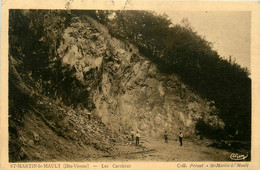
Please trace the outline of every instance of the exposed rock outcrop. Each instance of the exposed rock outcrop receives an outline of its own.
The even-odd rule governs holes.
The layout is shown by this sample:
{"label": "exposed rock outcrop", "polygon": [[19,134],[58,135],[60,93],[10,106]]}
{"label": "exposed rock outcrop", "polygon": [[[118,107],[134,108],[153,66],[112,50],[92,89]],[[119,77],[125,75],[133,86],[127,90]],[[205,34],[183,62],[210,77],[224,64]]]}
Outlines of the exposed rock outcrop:
{"label": "exposed rock outcrop", "polygon": [[201,98],[190,90],[188,86],[182,83],[178,77],[174,75],[169,76],[160,73],[156,66],[145,57],[140,54],[137,48],[130,43],[121,41],[110,36],[106,28],[91,18],[85,17],[84,19],[80,19],[65,30],[64,41],[58,50],[64,65],[70,68],[74,67],[76,71],[76,78],[85,85],[89,93],[88,104],[94,104],[92,112],[102,117],[102,121],[111,128],[119,132],[128,132],[132,129],[139,129],[143,134],[155,136],[162,135],[164,130],[168,130],[172,135],[178,133],[181,128],[186,137],[196,135],[196,129],[195,127],[198,120],[203,120],[211,126],[223,128],[224,124],[217,116],[217,110],[212,111],[212,108],[207,101]]}
{"label": "exposed rock outcrop", "polygon": [[[150,61],[147,57],[140,54],[138,48],[126,41],[119,40],[111,36],[105,26],[88,17],[74,17],[70,26],[65,29],[60,45],[57,50],[57,56],[50,59],[48,70],[55,72],[49,80],[47,72],[44,80],[39,72],[39,78],[33,77],[30,69],[25,68],[23,61],[24,55],[17,42],[14,48],[18,49],[14,56],[9,56],[9,134],[9,157],[11,162],[20,161],[53,161],[57,160],[68,161],[74,160],[81,161],[94,159],[111,153],[114,144],[122,141],[131,145],[128,139],[131,129],[140,130],[142,136],[161,137],[166,129],[171,139],[176,138],[180,129],[186,138],[196,139],[200,133],[197,127],[198,122],[214,129],[223,128],[224,124],[218,117],[218,110],[212,104],[195,93],[175,75],[167,75],[160,72],[155,64]],[[138,152],[144,148],[136,148]]]}

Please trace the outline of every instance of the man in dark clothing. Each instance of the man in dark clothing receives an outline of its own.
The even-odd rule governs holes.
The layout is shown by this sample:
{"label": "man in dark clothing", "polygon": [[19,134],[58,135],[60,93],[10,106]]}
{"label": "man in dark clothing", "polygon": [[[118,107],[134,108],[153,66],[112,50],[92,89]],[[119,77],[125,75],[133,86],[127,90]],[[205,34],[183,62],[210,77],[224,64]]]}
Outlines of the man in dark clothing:
{"label": "man in dark clothing", "polygon": [[139,145],[139,141],[140,135],[138,131],[137,130],[136,137],[136,146]]}
{"label": "man in dark clothing", "polygon": [[131,133],[132,141],[134,141],[134,131],[132,129]]}
{"label": "man in dark clothing", "polygon": [[180,130],[179,138],[180,146],[182,146],[182,142],[183,136],[182,132]]}
{"label": "man in dark clothing", "polygon": [[168,135],[167,131],[165,131],[164,135],[165,141],[165,143],[168,143]]}

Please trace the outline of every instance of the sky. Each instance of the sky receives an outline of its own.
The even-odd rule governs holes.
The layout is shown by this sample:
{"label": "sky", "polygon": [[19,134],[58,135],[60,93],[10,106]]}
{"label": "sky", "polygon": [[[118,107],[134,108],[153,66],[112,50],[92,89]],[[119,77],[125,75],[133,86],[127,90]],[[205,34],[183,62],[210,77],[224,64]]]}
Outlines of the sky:
{"label": "sky", "polygon": [[231,56],[236,62],[243,67],[247,67],[250,71],[250,58],[251,24],[251,13],[246,11],[237,12],[237,11],[183,11],[155,11],[159,14],[167,14],[174,24],[180,23],[183,18],[188,18],[194,31],[195,31],[200,35],[205,36],[206,40],[213,43],[213,49],[217,51],[220,56],[227,59]]}

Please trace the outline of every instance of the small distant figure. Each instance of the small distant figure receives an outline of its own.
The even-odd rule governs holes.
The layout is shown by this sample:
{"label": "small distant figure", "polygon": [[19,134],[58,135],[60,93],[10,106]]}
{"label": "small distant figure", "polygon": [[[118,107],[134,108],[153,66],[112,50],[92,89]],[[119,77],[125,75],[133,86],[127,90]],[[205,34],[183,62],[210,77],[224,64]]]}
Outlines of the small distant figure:
{"label": "small distant figure", "polygon": [[140,144],[139,143],[140,134],[137,130],[136,132],[136,146]]}
{"label": "small distant figure", "polygon": [[88,110],[87,112],[87,109],[83,109],[85,110],[83,111],[86,115],[87,113],[88,120],[91,120],[91,114]]}
{"label": "small distant figure", "polygon": [[180,130],[179,137],[180,146],[182,146],[183,135],[181,131]]}
{"label": "small distant figure", "polygon": [[91,113],[89,112],[86,114],[88,115],[88,119],[91,120]]}
{"label": "small distant figure", "polygon": [[133,131],[132,129],[131,134],[132,141],[134,141],[134,129]]}
{"label": "small distant figure", "polygon": [[167,131],[165,131],[164,135],[165,141],[165,143],[168,143],[168,135]]}

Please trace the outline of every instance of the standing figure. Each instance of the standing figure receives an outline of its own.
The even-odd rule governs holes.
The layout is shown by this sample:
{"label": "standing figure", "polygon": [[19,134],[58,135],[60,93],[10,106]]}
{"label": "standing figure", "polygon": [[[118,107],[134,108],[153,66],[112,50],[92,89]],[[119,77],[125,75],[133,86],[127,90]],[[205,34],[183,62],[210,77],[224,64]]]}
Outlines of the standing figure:
{"label": "standing figure", "polygon": [[88,119],[91,120],[91,112],[88,112],[87,115],[88,115]]}
{"label": "standing figure", "polygon": [[164,135],[165,141],[165,143],[168,143],[168,135],[167,131],[165,131]]}
{"label": "standing figure", "polygon": [[180,146],[182,146],[183,135],[181,131],[180,130],[179,137]]}
{"label": "standing figure", "polygon": [[139,145],[139,141],[140,135],[138,131],[136,133],[136,146]]}
{"label": "standing figure", "polygon": [[134,141],[134,130],[132,130],[131,133],[132,141]]}
{"label": "standing figure", "polygon": [[91,113],[86,109],[83,110],[84,114],[86,114],[88,118],[89,121],[91,118]]}

